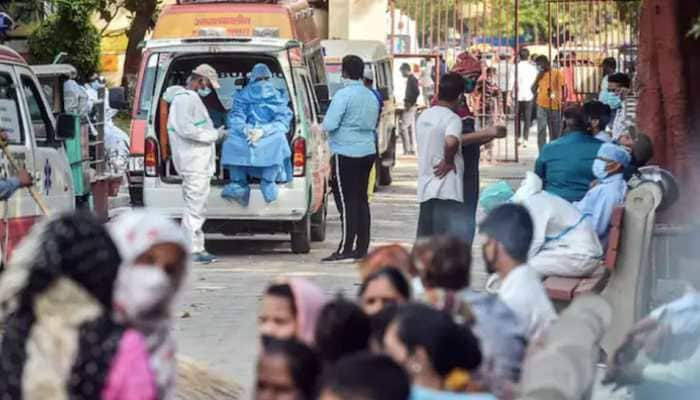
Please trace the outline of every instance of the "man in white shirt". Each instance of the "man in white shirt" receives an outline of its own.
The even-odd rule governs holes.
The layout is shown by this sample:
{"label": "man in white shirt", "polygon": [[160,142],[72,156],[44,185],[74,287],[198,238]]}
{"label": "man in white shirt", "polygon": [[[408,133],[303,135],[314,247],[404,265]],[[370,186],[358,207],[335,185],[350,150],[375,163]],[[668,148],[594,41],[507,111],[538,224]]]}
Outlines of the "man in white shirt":
{"label": "man in white shirt", "polygon": [[521,123],[517,126],[516,139],[517,137],[524,148],[529,138],[529,131],[532,125],[534,95],[532,89],[538,77],[538,72],[537,68],[530,60],[530,53],[528,49],[522,48],[519,53],[519,57],[517,77],[517,110]]}
{"label": "man in white shirt", "polygon": [[539,275],[528,266],[528,254],[533,236],[533,221],[528,210],[522,206],[511,204],[505,204],[493,210],[480,225],[480,233],[484,236],[483,255],[488,273],[497,274],[501,281],[498,294],[502,300],[517,316],[525,329],[528,339],[533,340],[539,337],[556,318],[556,312],[542,284]]}
{"label": "man in white shirt", "polygon": [[462,141],[462,121],[455,111],[459,104],[459,100],[464,88],[464,81],[460,75],[449,73],[441,79],[437,104],[422,113],[417,122],[418,170],[419,170],[417,194],[420,207],[417,238],[428,237],[438,234],[450,234],[460,237],[466,237],[467,225],[466,216],[462,209],[464,162],[460,148]]}
{"label": "man in white shirt", "polygon": [[523,205],[529,211],[534,222],[534,231],[528,257],[528,265],[542,277],[550,276],[579,277],[590,276],[600,265],[604,252],[590,218],[582,213],[572,204],[561,197],[542,190],[542,180],[532,172],[527,172],[526,178],[511,200],[514,203]]}

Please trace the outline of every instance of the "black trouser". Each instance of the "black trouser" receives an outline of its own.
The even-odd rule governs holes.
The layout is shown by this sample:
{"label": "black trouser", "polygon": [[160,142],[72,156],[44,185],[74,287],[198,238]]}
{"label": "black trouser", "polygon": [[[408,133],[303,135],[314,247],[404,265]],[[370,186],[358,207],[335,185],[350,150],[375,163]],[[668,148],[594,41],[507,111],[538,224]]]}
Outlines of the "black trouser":
{"label": "black trouser", "polygon": [[420,206],[417,235],[417,239],[428,238],[435,235],[449,235],[457,237],[463,240],[468,236],[468,224],[463,203],[453,200],[431,199],[421,203]]}
{"label": "black trouser", "polygon": [[526,143],[529,138],[529,132],[532,125],[533,115],[533,101],[518,101],[518,111],[520,120],[520,124],[516,128],[516,138],[523,139]]}
{"label": "black trouser", "polygon": [[338,155],[334,155],[331,160],[332,166],[331,184],[334,197],[341,218],[342,230],[341,241],[338,248],[338,253],[347,254],[355,251],[363,255],[367,253],[370,243],[371,219],[368,197],[368,190],[369,176],[376,159],[376,154],[360,158],[355,158]]}

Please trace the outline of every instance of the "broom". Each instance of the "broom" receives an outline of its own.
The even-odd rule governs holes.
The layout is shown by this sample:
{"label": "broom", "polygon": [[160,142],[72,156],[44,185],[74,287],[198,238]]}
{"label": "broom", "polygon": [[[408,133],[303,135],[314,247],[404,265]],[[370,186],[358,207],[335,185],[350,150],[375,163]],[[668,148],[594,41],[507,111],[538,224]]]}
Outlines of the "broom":
{"label": "broom", "polygon": [[176,400],[235,400],[242,399],[243,395],[243,390],[241,386],[233,381],[222,378],[208,370],[208,369],[189,358],[181,356],[177,356],[177,377]]}

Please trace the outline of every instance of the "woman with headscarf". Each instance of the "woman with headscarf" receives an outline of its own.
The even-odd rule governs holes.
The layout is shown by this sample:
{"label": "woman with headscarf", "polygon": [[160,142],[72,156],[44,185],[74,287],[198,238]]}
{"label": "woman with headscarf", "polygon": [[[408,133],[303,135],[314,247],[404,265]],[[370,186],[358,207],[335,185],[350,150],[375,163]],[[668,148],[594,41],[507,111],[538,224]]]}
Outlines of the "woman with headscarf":
{"label": "woman with headscarf", "polygon": [[310,346],[314,346],[314,337],[317,321],[324,306],[328,301],[327,297],[318,286],[302,278],[292,278],[280,280],[274,283],[267,288],[263,297],[258,320],[258,329],[263,339],[270,337],[282,340],[286,339],[295,338]]}
{"label": "woman with headscarf", "polygon": [[138,332],[123,328],[112,317],[112,303],[113,289],[121,260],[115,245],[104,228],[93,217],[85,215],[68,215],[36,226],[15,253],[9,266],[0,279],[0,309],[4,322],[5,330],[0,351],[0,392],[4,398],[16,400],[54,399],[155,400],[155,381],[148,364],[148,355],[144,339]]}
{"label": "woman with headscarf", "polygon": [[154,211],[140,210],[124,214],[111,223],[109,229],[122,257],[122,263],[115,288],[114,303],[117,320],[140,331],[146,337],[150,358],[150,365],[156,375],[159,399],[172,399],[175,387],[176,365],[172,314],[175,298],[185,278],[189,261],[189,246],[181,228],[172,221]]}
{"label": "woman with headscarf", "polygon": [[[189,359],[176,357],[173,314],[177,296],[186,278],[189,267],[189,245],[181,228],[168,218],[151,210],[139,210],[123,214],[111,223],[109,229],[122,257],[122,262],[115,289],[114,301],[117,320],[140,331],[146,338],[150,359],[150,365],[155,375],[159,400],[171,400],[177,398],[195,399],[236,398],[240,395],[240,388],[237,384],[215,376]],[[207,397],[209,392],[218,394]]]}
{"label": "woman with headscarf", "polygon": [[228,117],[229,136],[222,148],[222,164],[229,172],[231,183],[225,187],[222,197],[236,201],[244,207],[248,206],[250,198],[249,178],[257,178],[261,180],[260,188],[264,199],[267,203],[274,202],[278,196],[277,184],[292,181],[291,152],[287,135],[290,129],[293,114],[289,106],[289,98],[271,83],[272,73],[267,65],[261,63],[254,66],[250,74],[250,83],[235,96],[232,109]]}

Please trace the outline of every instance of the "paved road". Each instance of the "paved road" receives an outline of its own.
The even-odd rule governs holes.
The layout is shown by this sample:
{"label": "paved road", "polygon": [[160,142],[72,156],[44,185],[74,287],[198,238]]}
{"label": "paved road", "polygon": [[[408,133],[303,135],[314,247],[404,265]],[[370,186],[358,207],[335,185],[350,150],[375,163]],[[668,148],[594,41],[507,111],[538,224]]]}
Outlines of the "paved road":
{"label": "paved road", "polygon": [[[177,334],[181,352],[207,364],[215,370],[236,380],[248,389],[252,387],[257,350],[256,316],[262,292],[271,280],[281,275],[306,277],[316,282],[331,295],[341,294],[351,299],[355,296],[358,282],[355,266],[346,264],[320,264],[319,260],[332,252],[339,239],[339,219],[333,205],[329,215],[328,242],[313,245],[310,255],[291,255],[286,237],[272,237],[213,242],[210,249],[223,259],[215,265],[196,267],[190,278],[188,289],[180,302]],[[377,193],[372,204],[373,228],[372,232],[373,246],[397,242],[410,246],[414,240],[418,208],[415,200],[416,184],[416,158],[402,158],[394,171],[394,185]],[[535,155],[532,144],[524,153],[521,163],[504,163],[482,166],[482,186],[504,178],[516,186],[526,170],[530,169]],[[472,282],[474,286],[482,285],[486,277],[481,258],[480,243],[476,240]],[[600,399],[610,399],[608,394]]]}

